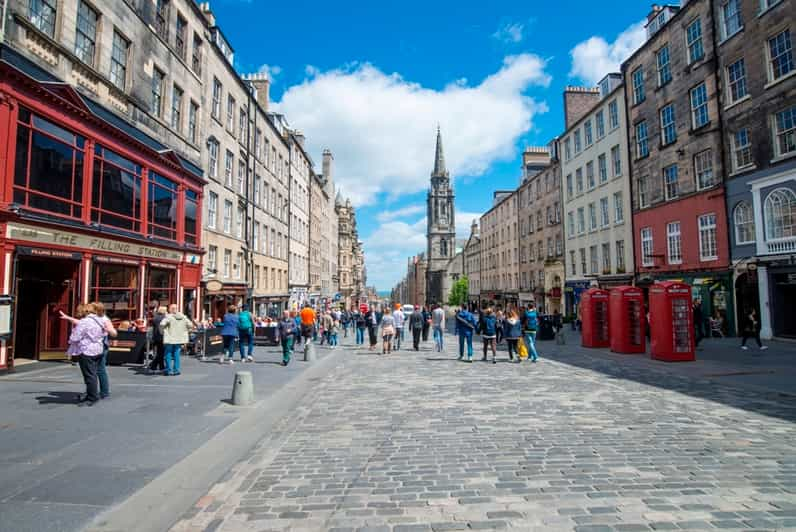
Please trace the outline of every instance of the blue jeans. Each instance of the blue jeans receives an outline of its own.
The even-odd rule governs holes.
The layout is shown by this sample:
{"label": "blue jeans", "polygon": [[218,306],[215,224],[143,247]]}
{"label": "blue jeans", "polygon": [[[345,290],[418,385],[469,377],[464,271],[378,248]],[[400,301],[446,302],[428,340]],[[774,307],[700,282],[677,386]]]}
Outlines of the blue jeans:
{"label": "blue jeans", "polygon": [[525,338],[530,356],[531,360],[536,361],[538,358],[538,354],[535,345],[536,331],[525,331]]}
{"label": "blue jeans", "polygon": [[438,351],[442,352],[443,348],[443,331],[441,327],[435,326],[433,329],[433,337]]}
{"label": "blue jeans", "polygon": [[473,354],[472,337],[472,332],[459,332],[459,358],[462,358],[464,355],[464,351],[465,341],[467,345],[467,354],[468,360],[472,359]]}
{"label": "blue jeans", "polygon": [[365,328],[363,327],[364,328],[357,327],[356,332],[356,345],[360,345],[364,344],[364,340]]}
{"label": "blue jeans", "polygon": [[242,360],[247,356],[245,353],[248,349],[248,357],[253,355],[254,342],[253,335],[250,331],[245,331],[241,330],[239,333],[239,347],[241,359]]}
{"label": "blue jeans", "polygon": [[224,352],[227,356],[227,358],[231,360],[234,356],[235,344],[236,336],[228,335],[223,335],[223,348]]}
{"label": "blue jeans", "polygon": [[338,344],[338,333],[330,333],[329,342],[331,346],[337,346]]}
{"label": "blue jeans", "polygon": [[165,344],[165,370],[166,374],[180,374],[180,362],[181,344]]}
{"label": "blue jeans", "polygon": [[105,347],[103,353],[99,359],[97,369],[97,375],[99,382],[100,397],[104,398],[109,396],[109,382],[107,370],[106,368],[108,355],[108,347]]}

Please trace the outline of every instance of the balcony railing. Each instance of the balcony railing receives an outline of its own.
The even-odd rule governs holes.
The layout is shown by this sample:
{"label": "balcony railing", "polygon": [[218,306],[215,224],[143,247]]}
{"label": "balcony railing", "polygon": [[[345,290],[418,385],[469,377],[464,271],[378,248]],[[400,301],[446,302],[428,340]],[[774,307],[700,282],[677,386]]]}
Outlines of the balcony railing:
{"label": "balcony railing", "polygon": [[796,252],[796,237],[791,239],[786,239],[767,241],[765,243],[764,253],[773,254]]}

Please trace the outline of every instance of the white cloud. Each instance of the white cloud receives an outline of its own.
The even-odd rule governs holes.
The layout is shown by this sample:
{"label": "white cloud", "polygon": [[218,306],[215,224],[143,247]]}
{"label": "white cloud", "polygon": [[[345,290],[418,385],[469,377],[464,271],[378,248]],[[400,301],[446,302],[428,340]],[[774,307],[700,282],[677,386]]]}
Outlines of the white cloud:
{"label": "white cloud", "polygon": [[272,80],[278,76],[282,73],[282,68],[277,65],[273,65],[263,64],[258,68],[257,73],[260,74],[267,74],[271,80]]}
{"label": "white cloud", "polygon": [[275,108],[287,116],[292,126],[307,132],[307,144],[311,153],[320,153],[323,148],[330,147],[335,155],[337,183],[355,205],[374,203],[385,193],[393,198],[425,189],[433,166],[435,131],[438,122],[442,128],[446,161],[452,176],[481,175],[493,162],[515,158],[517,139],[531,129],[534,116],[547,110],[546,105],[524,94],[532,85],[547,86],[550,82],[543,59],[530,53],[505,57],[500,69],[475,85],[468,85],[467,80],[455,79],[441,90],[431,89],[405,79],[398,73],[387,74],[368,63],[353,64],[323,73],[311,68],[308,77],[303,83],[288,88]]}
{"label": "white cloud", "polygon": [[377,220],[382,223],[389,221],[403,218],[419,214],[426,210],[425,205],[415,204],[392,210],[393,211],[387,210],[383,211],[377,215]]}
{"label": "white cloud", "polygon": [[524,32],[525,26],[521,23],[507,23],[497,30],[492,36],[493,38],[506,43],[518,43],[522,41],[524,37]]}
{"label": "white cloud", "polygon": [[596,85],[607,73],[618,72],[622,62],[635,52],[644,42],[646,38],[646,34],[643,21],[632,25],[619,34],[614,42],[608,43],[602,36],[593,36],[588,39],[577,44],[570,52],[572,63],[570,76],[578,78],[591,85]]}
{"label": "white cloud", "polygon": [[[368,283],[382,289],[391,289],[406,273],[407,261],[412,256],[426,251],[426,235],[427,221],[425,216],[412,222],[393,218],[383,218],[379,214],[378,218],[381,223],[373,233],[364,241],[364,245],[368,275]],[[472,220],[480,218],[481,214],[456,210],[455,214],[457,239],[469,237]],[[425,206],[417,205],[411,205],[401,209],[397,209],[391,213],[399,213],[404,210],[408,211],[402,218],[409,217],[409,208],[425,210]]]}

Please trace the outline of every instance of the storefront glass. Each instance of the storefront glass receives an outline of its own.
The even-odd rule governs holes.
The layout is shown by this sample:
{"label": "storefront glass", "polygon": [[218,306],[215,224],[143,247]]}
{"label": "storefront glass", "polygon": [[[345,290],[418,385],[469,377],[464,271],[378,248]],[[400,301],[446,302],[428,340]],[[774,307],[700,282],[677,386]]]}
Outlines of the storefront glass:
{"label": "storefront glass", "polygon": [[137,232],[141,231],[141,166],[98,144],[95,149],[93,176],[92,204],[91,217],[93,222]]}
{"label": "storefront glass", "polygon": [[176,230],[177,222],[177,184],[170,180],[154,172],[150,172],[149,177],[148,202],[148,235],[154,236],[170,240],[176,240],[177,234]]}
{"label": "storefront glass", "polygon": [[147,271],[145,291],[145,299],[148,308],[163,306],[167,306],[173,303],[177,303],[177,297],[176,274],[175,270],[158,268],[149,268]]}
{"label": "storefront glass", "polygon": [[139,294],[138,265],[126,265],[94,263],[91,291],[91,299],[103,303],[109,318],[114,321],[134,320],[139,317],[138,306]]}

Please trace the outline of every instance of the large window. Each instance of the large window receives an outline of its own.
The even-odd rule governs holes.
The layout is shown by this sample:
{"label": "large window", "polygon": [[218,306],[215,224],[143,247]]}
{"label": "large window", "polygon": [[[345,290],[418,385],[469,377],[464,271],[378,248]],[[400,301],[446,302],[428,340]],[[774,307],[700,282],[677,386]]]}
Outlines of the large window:
{"label": "large window", "polygon": [[675,142],[677,138],[676,129],[674,104],[669,104],[660,110],[661,141],[664,146]]}
{"label": "large window", "polygon": [[159,36],[164,40],[168,42],[169,32],[168,25],[170,4],[169,0],[155,0],[155,28]]}
{"label": "large window", "polygon": [[[232,95],[228,95],[227,104],[227,110],[226,129],[234,135],[234,120],[235,106],[236,106],[234,97]],[[244,138],[240,139],[245,142]]]}
{"label": "large window", "polygon": [[710,187],[716,184],[716,180],[714,176],[712,161],[712,149],[708,149],[698,153],[694,157],[694,167],[696,178],[696,185],[698,190]]}
{"label": "large window", "polygon": [[602,270],[603,274],[611,274],[611,262],[610,243],[602,243]]}
{"label": "large window", "polygon": [[102,225],[108,225],[131,231],[137,232],[141,231],[141,180],[142,170],[141,166],[102,146],[97,143],[95,150],[91,212],[91,220]]}
{"label": "large window", "polygon": [[594,172],[594,166],[593,161],[589,161],[586,165],[586,175],[587,185],[589,190],[590,190],[596,187]]}
{"label": "large window", "polygon": [[687,28],[686,36],[688,49],[689,63],[692,63],[702,58],[704,54],[702,39],[702,33],[701,22],[699,18],[696,18]]}
{"label": "large window", "polygon": [[223,223],[223,232],[227,234],[231,234],[232,218],[232,202],[228,200],[224,200]]}
{"label": "large window", "polygon": [[162,108],[162,99],[164,76],[163,72],[154,67],[151,82],[150,109],[151,113],[159,117],[161,116]]}
{"label": "large window", "polygon": [[625,262],[624,241],[620,240],[615,242],[616,254],[616,261],[617,273],[624,273],[625,269]]}
{"label": "large window", "polygon": [[79,219],[82,215],[82,193],[85,138],[75,134],[39,116],[33,114],[25,108],[20,108],[16,144],[14,190],[14,202],[50,214],[56,214]]}
{"label": "large window", "polygon": [[575,223],[574,212],[570,211],[567,216],[568,224],[567,226],[568,230],[568,235],[570,238],[574,237],[575,233]]}
{"label": "large window", "polygon": [[566,177],[566,181],[567,199],[571,199],[573,195],[573,179],[572,174],[568,174]]}
{"label": "large window", "polygon": [[75,46],[75,55],[88,65],[94,66],[96,34],[99,14],[85,2],[81,0],[78,5]]}
{"label": "large window", "polygon": [[785,188],[779,188],[770,193],[767,197],[764,204],[765,226],[766,239],[771,240],[776,239],[791,238],[796,236],[796,195],[791,189]]}
{"label": "large window", "polygon": [[225,156],[225,186],[232,188],[233,186],[234,155],[233,151],[227,150]]}
{"label": "large window", "polygon": [[183,95],[183,91],[179,86],[175,85],[173,86],[172,97],[171,122],[172,128],[178,131],[182,131],[182,115]]}
{"label": "large window", "polygon": [[126,76],[129,46],[130,42],[117,31],[114,31],[109,75],[112,83],[121,90],[124,90],[126,86]]}
{"label": "large window", "polygon": [[218,141],[214,139],[209,139],[208,142],[209,172],[210,177],[215,178],[218,176],[218,167],[219,145]]}
{"label": "large window", "polygon": [[584,137],[586,148],[593,144],[593,135],[592,124],[591,120],[586,120],[584,124]]}
{"label": "large window", "polygon": [[595,120],[596,134],[598,139],[604,138],[605,134],[604,112],[602,109],[597,112],[595,116]]}
{"label": "large window", "polygon": [[611,130],[619,127],[619,122],[618,105],[616,99],[615,99],[610,102],[608,107],[609,111],[609,125]]}
{"label": "large window", "polygon": [[220,81],[216,78],[213,79],[212,100],[212,116],[218,120],[220,120],[221,112],[221,108],[222,86]]}
{"label": "large window", "polygon": [[574,148],[575,154],[581,153],[582,149],[581,138],[580,129],[576,129],[573,135],[574,141]]}
{"label": "large window", "polygon": [[184,225],[184,237],[187,244],[197,245],[199,241],[198,211],[199,207],[199,195],[194,190],[185,190]]}
{"label": "large window", "polygon": [[577,208],[577,231],[579,235],[585,232],[585,212],[583,207]]}
{"label": "large window", "polygon": [[197,143],[197,130],[198,110],[198,106],[195,102],[191,101],[189,106],[188,129],[188,134],[189,140],[193,143]]}
{"label": "large window", "polygon": [[579,251],[581,267],[581,272],[582,276],[587,274],[586,263],[586,252],[585,248],[580,248]]}
{"label": "large window", "polygon": [[596,204],[591,202],[588,206],[589,216],[589,230],[597,230],[597,219]]}
{"label": "large window", "polygon": [[679,221],[675,222],[667,223],[667,246],[668,264],[681,264],[682,262],[681,240],[680,223]]}
{"label": "large window", "polygon": [[202,40],[200,36],[195,33],[193,38],[192,57],[192,69],[196,74],[201,75],[202,68]]}
{"label": "large window", "polygon": [[592,245],[589,250],[590,252],[590,274],[597,274],[598,268],[598,248],[596,245]]}
{"label": "large window", "polygon": [[741,200],[736,206],[733,212],[733,218],[735,231],[736,245],[755,243],[755,230],[753,210],[749,203]]}
{"label": "large window", "polygon": [[751,142],[748,128],[743,128],[732,134],[732,148],[733,154],[732,156],[733,170],[738,171],[744,168],[752,166],[754,163],[752,156]]}
{"label": "large window", "polygon": [[619,144],[611,148],[611,155],[613,170],[613,176],[617,177],[622,175],[622,166],[620,150]]}
{"label": "large window", "polygon": [[768,67],[769,79],[773,81],[781,78],[794,70],[794,65],[790,30],[786,30],[767,40],[768,42]]}
{"label": "large window", "polygon": [[721,31],[722,39],[727,39],[742,29],[743,24],[740,7],[740,0],[727,0],[721,4],[720,19]]}
{"label": "large window", "polygon": [[670,61],[668,44],[662,47],[656,54],[656,58],[658,77],[658,86],[662,86],[668,83],[672,79],[671,76]]}
{"label": "large window", "polygon": [[727,68],[728,98],[731,103],[736,102],[747,95],[745,64],[744,59],[742,58],[730,64]]}
{"label": "large window", "polygon": [[645,120],[635,125],[636,141],[636,157],[639,158],[645,157],[649,155],[648,135],[647,124]]}
{"label": "large window", "polygon": [[150,170],[149,176],[148,197],[148,223],[147,231],[148,235],[170,240],[176,240],[178,187],[176,183]]}
{"label": "large window", "polygon": [[565,160],[565,161],[569,161],[571,158],[571,142],[569,137],[567,137],[564,142]]}
{"label": "large window", "polygon": [[653,237],[652,228],[647,227],[640,230],[642,258],[642,265],[646,267],[650,267],[654,265],[653,248]]}
{"label": "large window", "polygon": [[677,164],[667,166],[663,170],[665,200],[671,200],[678,197],[678,168]]}
{"label": "large window", "polygon": [[608,178],[607,166],[606,155],[605,153],[598,155],[598,166],[599,180],[601,184],[607,182]]}
{"label": "large window", "polygon": [[639,208],[646,208],[649,204],[649,195],[647,181],[648,183],[648,177],[640,177],[637,182]]}
{"label": "large window", "polygon": [[781,111],[776,113],[774,126],[775,130],[775,152],[778,157],[796,152],[796,105]]}
{"label": "large window", "polygon": [[613,194],[614,203],[614,220],[616,224],[624,223],[623,206],[623,199],[622,192],[620,191]]}
{"label": "large window", "polygon": [[207,224],[208,228],[213,229],[217,229],[218,207],[218,197],[217,193],[210,191],[208,194],[208,209]]}
{"label": "large window", "polygon": [[645,93],[644,80],[644,73],[642,68],[640,66],[632,72],[633,96],[633,103],[638,104],[642,102],[646,99]]}
{"label": "large window", "polygon": [[29,7],[29,17],[32,24],[41,31],[45,33],[52,38],[54,34],[56,15],[57,0],[30,0]]}
{"label": "large window", "polygon": [[167,306],[173,303],[177,303],[176,271],[170,269],[152,268],[148,268],[146,277],[145,290],[145,301],[149,309],[157,303],[157,306]]}
{"label": "large window", "polygon": [[139,285],[138,276],[139,268],[136,264],[127,265],[113,264],[101,262],[103,258],[97,257],[94,264],[90,299],[104,303],[106,314],[113,322],[128,320],[132,321],[138,318]]}
{"label": "large window", "polygon": [[583,175],[582,168],[577,168],[576,171],[576,190],[577,194],[582,194],[584,189],[583,182]]}
{"label": "large window", "polygon": [[186,60],[187,54],[186,31],[187,33],[187,21],[182,16],[178,15],[176,21],[175,44],[175,49],[179,57],[184,61]]}
{"label": "large window", "polygon": [[600,224],[603,227],[607,227],[610,223],[610,219],[609,202],[607,197],[600,198],[600,217],[601,215]]}
{"label": "large window", "polygon": [[707,92],[705,83],[703,82],[690,91],[690,96],[692,120],[692,127],[695,129],[699,128],[708,124],[709,118],[707,99]]}
{"label": "large window", "polygon": [[699,236],[700,258],[703,261],[718,260],[717,241],[717,236],[716,215],[712,213],[703,215],[698,218]]}

